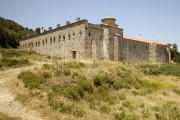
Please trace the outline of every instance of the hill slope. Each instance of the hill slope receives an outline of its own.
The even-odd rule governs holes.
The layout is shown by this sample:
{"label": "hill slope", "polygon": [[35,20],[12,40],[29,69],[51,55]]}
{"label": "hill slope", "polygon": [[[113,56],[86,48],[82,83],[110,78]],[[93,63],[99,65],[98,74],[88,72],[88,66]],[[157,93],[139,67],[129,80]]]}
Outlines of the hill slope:
{"label": "hill slope", "polygon": [[17,23],[11,20],[5,19],[0,17],[0,47],[5,48],[11,47],[13,48],[17,48],[19,44],[19,40],[23,37],[21,36],[27,36],[27,34],[29,35],[33,35],[33,30],[28,28],[25,28]]}

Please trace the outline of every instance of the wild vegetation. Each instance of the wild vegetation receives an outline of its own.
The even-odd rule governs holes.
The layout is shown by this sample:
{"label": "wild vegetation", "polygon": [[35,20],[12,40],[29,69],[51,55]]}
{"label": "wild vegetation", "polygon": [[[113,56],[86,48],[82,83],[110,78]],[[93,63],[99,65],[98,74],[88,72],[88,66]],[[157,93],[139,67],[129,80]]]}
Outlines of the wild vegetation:
{"label": "wild vegetation", "polygon": [[5,19],[0,17],[0,49],[1,47],[4,48],[17,48],[19,45],[19,40],[23,38],[21,37],[24,36],[24,37],[28,35],[27,34],[30,36],[30,35],[34,35],[32,34],[34,33],[32,29],[27,28],[27,27],[25,28],[17,23],[11,20]]}
{"label": "wild vegetation", "polygon": [[31,65],[30,59],[31,60],[43,60],[44,58],[48,58],[47,56],[43,56],[34,52],[30,51],[30,52],[18,50],[12,49],[0,49],[0,70],[2,70],[10,68],[23,67],[21,66]]}
{"label": "wild vegetation", "polygon": [[96,119],[104,119],[127,120],[146,119],[148,120],[155,119],[159,120],[180,119],[180,96],[180,83],[179,79],[180,73],[180,64],[162,64],[140,63],[105,62],[100,62],[96,61],[92,62],[88,62],[66,61],[65,65],[60,59],[58,72],[51,64],[44,64],[42,68],[37,68],[32,71],[25,71],[20,74],[19,77],[25,85],[27,92],[18,92],[17,99],[25,105],[30,106],[39,111],[45,116],[58,120],[61,119],[85,119],[89,118]]}

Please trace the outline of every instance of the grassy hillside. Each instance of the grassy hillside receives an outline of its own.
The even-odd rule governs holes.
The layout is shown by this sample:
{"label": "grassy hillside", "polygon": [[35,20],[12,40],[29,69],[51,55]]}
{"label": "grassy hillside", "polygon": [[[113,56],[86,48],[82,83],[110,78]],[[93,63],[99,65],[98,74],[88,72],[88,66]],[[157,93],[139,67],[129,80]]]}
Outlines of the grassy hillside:
{"label": "grassy hillside", "polygon": [[0,47],[6,48],[10,47],[15,48],[17,48],[19,44],[19,40],[22,39],[22,36],[27,36],[28,33],[29,37],[31,35],[33,35],[33,30],[28,28],[25,28],[17,23],[11,20],[5,19],[0,17]]}
{"label": "grassy hillside", "polygon": [[17,95],[16,99],[25,105],[25,106],[36,110],[49,119],[60,120],[67,119],[72,120],[77,119],[108,120],[150,120],[154,119],[161,120],[179,120],[180,116],[180,64],[162,64],[140,63],[132,63],[92,61],[86,61],[82,62],[74,61],[66,61],[65,67],[63,61],[59,60],[59,69],[55,69],[49,64],[44,64],[42,68],[37,68],[31,71],[24,71],[18,76],[19,80],[14,83]]}

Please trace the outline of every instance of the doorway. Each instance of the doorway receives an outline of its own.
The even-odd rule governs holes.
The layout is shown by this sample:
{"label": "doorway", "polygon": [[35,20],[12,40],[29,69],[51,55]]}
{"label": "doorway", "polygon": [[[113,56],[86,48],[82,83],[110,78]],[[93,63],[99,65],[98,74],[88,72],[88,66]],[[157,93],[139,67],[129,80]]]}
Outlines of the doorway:
{"label": "doorway", "polygon": [[72,58],[75,59],[76,59],[76,51],[71,51],[72,53]]}

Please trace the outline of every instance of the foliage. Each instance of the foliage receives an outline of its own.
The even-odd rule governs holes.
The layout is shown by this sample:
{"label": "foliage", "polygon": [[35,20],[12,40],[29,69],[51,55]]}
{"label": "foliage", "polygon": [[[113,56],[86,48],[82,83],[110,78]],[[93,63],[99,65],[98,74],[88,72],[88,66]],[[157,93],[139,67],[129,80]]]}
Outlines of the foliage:
{"label": "foliage", "polygon": [[160,74],[165,75],[171,75],[180,76],[180,65],[178,64],[143,64],[142,66],[141,64],[142,71],[147,75],[162,75]]}
{"label": "foliage", "polygon": [[171,55],[171,60],[172,60],[177,63],[180,63],[180,53],[178,52],[178,48],[177,44],[169,44],[169,48]]}
{"label": "foliage", "polygon": [[179,109],[180,109],[177,104],[178,103],[175,103],[170,101],[164,104],[160,107],[154,107],[155,111],[156,111],[155,114],[157,120],[177,120],[175,119],[180,118],[180,113]]}
{"label": "foliage", "polygon": [[18,67],[30,64],[29,60],[27,59],[16,59],[5,57],[6,58],[2,57],[4,58],[0,59],[0,68],[9,67]]}
{"label": "foliage", "polygon": [[28,28],[25,28],[15,22],[11,20],[5,19],[0,17],[0,47],[5,48],[10,48],[8,47],[17,48],[19,44],[19,40],[23,37],[21,36],[27,36],[27,34],[30,35],[28,36],[33,35],[33,30]]}
{"label": "foliage", "polygon": [[45,82],[45,78],[41,76],[39,76],[30,71],[24,71],[23,73],[22,71],[18,77],[23,80],[23,81],[25,85],[25,87],[27,87],[31,89],[38,88],[39,88],[42,83]]}
{"label": "foliage", "polygon": [[110,111],[110,106],[108,105],[103,104],[105,105],[100,106],[100,111],[105,113],[109,113]]}
{"label": "foliage", "polygon": [[134,116],[125,114],[125,112],[123,111],[121,112],[119,112],[115,113],[114,118],[115,116],[115,120],[138,120],[136,116],[132,115]]}

